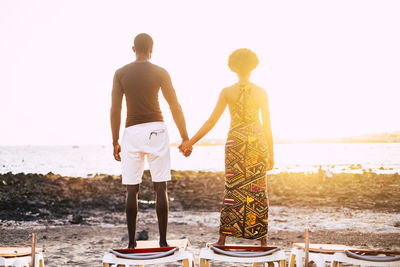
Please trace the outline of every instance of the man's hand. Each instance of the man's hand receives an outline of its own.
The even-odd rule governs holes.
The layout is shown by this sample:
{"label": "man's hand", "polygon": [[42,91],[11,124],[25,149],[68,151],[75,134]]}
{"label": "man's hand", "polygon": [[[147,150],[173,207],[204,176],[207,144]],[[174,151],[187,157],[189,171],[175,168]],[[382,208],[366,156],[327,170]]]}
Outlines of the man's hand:
{"label": "man's hand", "polygon": [[181,144],[178,148],[179,148],[180,152],[186,157],[190,156],[192,152],[193,148],[189,140],[183,140]]}
{"label": "man's hand", "polygon": [[121,151],[121,147],[118,142],[116,143],[114,143],[113,146],[113,155],[115,159],[115,160],[120,161],[121,161],[120,153]]}

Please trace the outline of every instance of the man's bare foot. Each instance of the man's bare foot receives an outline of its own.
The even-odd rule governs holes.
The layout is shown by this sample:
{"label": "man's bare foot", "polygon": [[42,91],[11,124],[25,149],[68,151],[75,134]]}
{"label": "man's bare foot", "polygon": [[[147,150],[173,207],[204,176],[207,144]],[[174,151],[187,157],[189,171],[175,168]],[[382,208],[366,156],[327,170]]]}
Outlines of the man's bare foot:
{"label": "man's bare foot", "polygon": [[218,241],[214,243],[211,244],[211,246],[225,246],[226,236],[220,235]]}
{"label": "man's bare foot", "polygon": [[267,246],[267,241],[266,237],[262,238],[260,241],[260,245],[263,246]]}
{"label": "man's bare foot", "polygon": [[169,243],[168,245],[167,241],[160,241],[159,243],[160,247],[169,247]]}
{"label": "man's bare foot", "polygon": [[136,247],[137,246],[137,242],[135,240],[134,243],[129,243],[128,245],[128,249],[132,249]]}

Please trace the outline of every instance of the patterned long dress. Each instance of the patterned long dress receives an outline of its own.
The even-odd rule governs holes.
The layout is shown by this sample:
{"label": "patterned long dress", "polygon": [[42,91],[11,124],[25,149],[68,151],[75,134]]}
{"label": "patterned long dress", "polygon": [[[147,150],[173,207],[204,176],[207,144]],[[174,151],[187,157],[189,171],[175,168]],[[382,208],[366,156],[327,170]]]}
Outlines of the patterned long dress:
{"label": "patterned long dress", "polygon": [[240,87],[240,95],[238,100],[230,110],[231,114],[231,125],[225,147],[225,189],[220,224],[220,234],[239,238],[252,239],[260,239],[267,236],[268,228],[268,202],[266,178],[266,173],[268,153],[268,149],[264,132],[259,119],[259,112],[260,108],[250,96],[252,89],[250,83],[249,85]]}

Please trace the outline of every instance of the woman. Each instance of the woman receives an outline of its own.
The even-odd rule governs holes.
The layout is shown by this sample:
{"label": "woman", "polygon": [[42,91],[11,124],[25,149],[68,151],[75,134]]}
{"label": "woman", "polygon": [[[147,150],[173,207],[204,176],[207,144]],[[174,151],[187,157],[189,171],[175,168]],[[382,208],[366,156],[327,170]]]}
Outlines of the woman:
{"label": "woman", "polygon": [[[228,67],[238,75],[238,83],[223,89],[213,112],[210,117],[196,134],[188,142],[181,144],[180,149],[185,155],[190,154],[193,145],[209,132],[214,126],[228,105],[231,118],[231,124],[225,148],[225,189],[220,223],[219,240],[213,245],[225,245],[226,235],[239,238],[261,240],[261,246],[266,246],[268,225],[268,202],[266,182],[266,171],[271,170],[274,164],[273,159],[273,146],[267,93],[262,89],[249,81],[250,73],[258,64],[258,59],[255,53],[248,49],[238,49],[229,56]],[[262,125],[259,119],[260,109],[262,114]]]}

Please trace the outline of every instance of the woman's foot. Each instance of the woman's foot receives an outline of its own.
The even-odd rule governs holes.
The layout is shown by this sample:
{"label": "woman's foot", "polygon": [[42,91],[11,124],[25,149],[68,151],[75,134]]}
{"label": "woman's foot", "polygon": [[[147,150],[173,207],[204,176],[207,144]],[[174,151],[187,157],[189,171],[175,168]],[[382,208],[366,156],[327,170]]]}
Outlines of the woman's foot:
{"label": "woman's foot", "polygon": [[265,237],[260,240],[260,245],[263,246],[267,246],[267,238]]}
{"label": "woman's foot", "polygon": [[226,237],[227,236],[221,235],[220,234],[218,241],[214,243],[211,244],[211,246],[223,246],[225,245]]}

